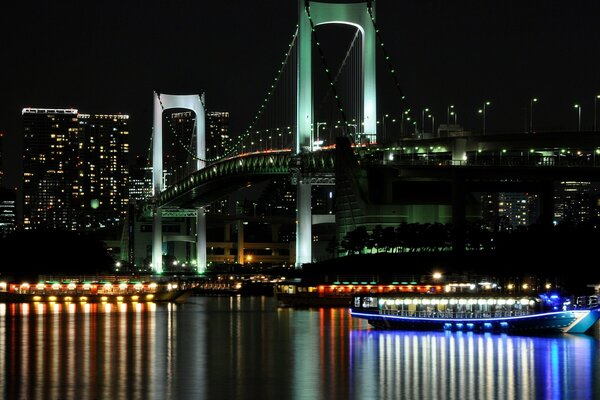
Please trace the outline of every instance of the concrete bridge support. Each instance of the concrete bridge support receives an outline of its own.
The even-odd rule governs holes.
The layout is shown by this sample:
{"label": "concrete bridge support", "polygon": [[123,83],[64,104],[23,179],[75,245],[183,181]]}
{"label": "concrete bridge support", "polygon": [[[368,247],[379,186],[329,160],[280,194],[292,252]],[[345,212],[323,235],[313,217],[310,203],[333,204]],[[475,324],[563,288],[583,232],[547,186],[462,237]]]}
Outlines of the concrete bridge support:
{"label": "concrete bridge support", "polygon": [[241,219],[237,221],[237,258],[239,265],[243,265],[245,261],[244,258],[244,227],[243,222]]}
{"label": "concrete bridge support", "polygon": [[197,273],[202,274],[206,272],[207,266],[207,249],[206,218],[205,211],[203,207],[199,207],[201,208],[197,208],[196,225],[196,259]]}
{"label": "concrete bridge support", "polygon": [[296,252],[296,268],[301,268],[302,264],[312,262],[312,224],[311,189],[311,184],[310,179],[303,180],[301,177],[297,183],[297,223]]}

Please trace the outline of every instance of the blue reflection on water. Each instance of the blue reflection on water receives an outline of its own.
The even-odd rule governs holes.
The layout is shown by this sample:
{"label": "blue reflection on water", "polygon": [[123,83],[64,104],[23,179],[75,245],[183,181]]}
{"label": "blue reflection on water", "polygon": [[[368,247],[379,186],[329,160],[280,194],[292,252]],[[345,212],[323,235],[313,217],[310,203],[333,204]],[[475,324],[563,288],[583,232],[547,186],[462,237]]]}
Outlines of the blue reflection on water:
{"label": "blue reflection on water", "polygon": [[600,359],[597,339],[587,335],[567,335],[538,337],[489,334],[480,334],[469,332],[430,332],[355,330],[349,333],[355,398],[456,399],[476,398],[499,399],[588,399],[600,397],[598,390]]}

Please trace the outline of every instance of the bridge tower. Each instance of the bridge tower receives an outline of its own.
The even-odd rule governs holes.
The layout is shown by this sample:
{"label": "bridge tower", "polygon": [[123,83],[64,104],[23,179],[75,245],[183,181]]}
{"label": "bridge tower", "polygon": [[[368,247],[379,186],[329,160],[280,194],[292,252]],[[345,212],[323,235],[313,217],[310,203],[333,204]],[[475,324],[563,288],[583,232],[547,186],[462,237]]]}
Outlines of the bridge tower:
{"label": "bridge tower", "polygon": [[[296,145],[295,150],[296,154],[313,151],[313,134],[314,130],[312,76],[312,25],[316,26],[324,24],[346,24],[354,26],[360,30],[362,41],[362,77],[364,114],[363,127],[364,136],[372,142],[376,142],[376,33],[367,8],[367,2],[357,3],[327,3],[305,0],[299,0],[299,19],[297,75]],[[301,170],[297,182],[297,206],[296,267],[312,261],[312,222],[311,199],[311,177],[303,175]]]}
{"label": "bridge tower", "polygon": [[[205,168],[205,119],[204,94],[180,95],[161,94],[155,91],[153,115],[152,161],[153,165],[152,174],[153,195],[155,199],[165,188],[163,176],[163,112],[168,109],[178,108],[193,111],[196,116],[196,161],[195,170]],[[162,208],[155,205],[153,212],[152,270],[156,273],[162,273],[162,246],[163,242],[162,233]],[[196,209],[196,248],[197,270],[200,274],[205,271],[207,262],[206,247],[206,220],[203,207]]]}

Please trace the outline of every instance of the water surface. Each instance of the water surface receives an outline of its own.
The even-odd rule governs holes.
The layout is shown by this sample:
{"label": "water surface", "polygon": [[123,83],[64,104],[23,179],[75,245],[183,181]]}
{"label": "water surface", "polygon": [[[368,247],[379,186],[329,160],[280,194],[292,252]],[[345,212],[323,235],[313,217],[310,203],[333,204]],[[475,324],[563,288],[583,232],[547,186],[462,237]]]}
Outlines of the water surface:
{"label": "water surface", "polygon": [[269,297],[194,297],[186,304],[0,304],[0,393],[11,399],[587,399],[600,398],[600,363],[599,328],[594,326],[590,335],[516,336],[504,334],[445,332],[379,331],[369,328],[365,321],[352,319],[346,309],[303,309],[277,308],[275,300]]}

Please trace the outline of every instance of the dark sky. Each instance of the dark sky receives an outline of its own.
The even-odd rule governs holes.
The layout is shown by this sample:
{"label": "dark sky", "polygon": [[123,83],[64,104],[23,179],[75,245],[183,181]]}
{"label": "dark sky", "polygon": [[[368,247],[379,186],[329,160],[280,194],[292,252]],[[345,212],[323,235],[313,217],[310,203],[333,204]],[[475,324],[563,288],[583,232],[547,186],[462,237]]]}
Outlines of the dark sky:
{"label": "dark sky", "polygon": [[[7,2],[0,13],[0,52],[2,59],[0,109],[0,130],[6,133],[5,147],[8,184],[14,187],[20,181],[21,127],[20,116],[22,107],[75,107],[84,112],[119,112],[131,114],[132,152],[145,155],[151,130],[153,89],[169,93],[194,93],[206,91],[207,109],[231,111],[233,133],[246,127],[260,104],[289,43],[297,20],[297,0],[137,1],[32,1]],[[594,96],[600,92],[600,0],[495,0],[473,1],[429,0],[378,0],[376,4],[378,24],[397,71],[400,83],[413,110],[431,106],[441,123],[448,104],[456,104],[460,123],[472,130],[479,129],[477,110],[485,99],[492,101],[487,120],[488,131],[523,130],[530,97],[540,97],[535,117],[538,130],[576,129],[578,116],[572,104],[582,103],[582,129],[592,129]],[[378,107],[380,112],[394,112],[386,96],[394,96],[391,77],[380,74],[377,78],[389,89],[383,90]]]}

